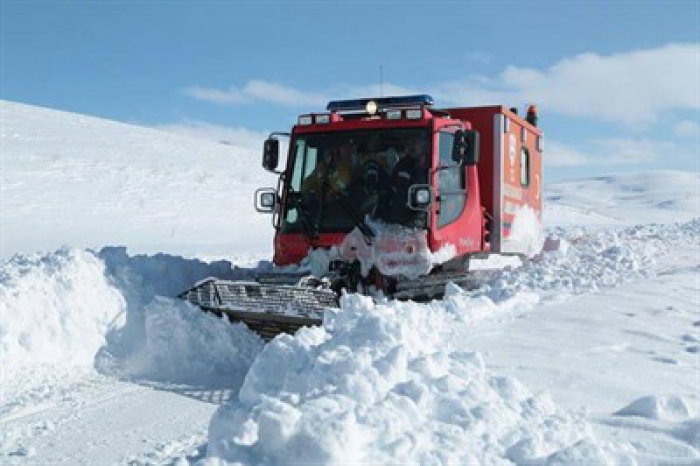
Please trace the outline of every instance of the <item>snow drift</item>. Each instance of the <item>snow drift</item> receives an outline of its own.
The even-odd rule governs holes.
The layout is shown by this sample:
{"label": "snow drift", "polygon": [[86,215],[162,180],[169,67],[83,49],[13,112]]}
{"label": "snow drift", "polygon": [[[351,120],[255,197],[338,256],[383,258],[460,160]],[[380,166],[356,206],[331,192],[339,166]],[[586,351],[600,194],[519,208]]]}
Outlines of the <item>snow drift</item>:
{"label": "snow drift", "polygon": [[233,325],[226,319],[203,313],[197,308],[174,297],[198,281],[211,276],[227,279],[239,279],[247,276],[245,271],[235,268],[227,260],[209,263],[165,254],[128,256],[125,248],[109,247],[101,250],[98,256],[104,260],[110,281],[124,297],[126,304],[126,323],[107,336],[107,343],[98,354],[96,364],[102,372],[125,377],[182,383],[227,385],[237,389],[256,354],[260,351],[263,343],[260,338],[241,324]]}
{"label": "snow drift", "polygon": [[598,464],[614,461],[618,454],[596,439],[585,420],[557,408],[547,394],[534,394],[512,378],[498,376],[486,370],[478,352],[451,351],[442,338],[450,321],[444,310],[408,303],[376,305],[367,298],[347,295],[343,300],[341,312],[327,315],[323,328],[303,330],[296,337],[282,336],[271,342],[255,360],[239,393],[239,400],[219,409],[210,424],[208,454],[226,461],[244,464],[336,464],[341,463],[494,464],[510,460],[521,464],[564,456]]}
{"label": "snow drift", "polygon": [[227,461],[248,464],[330,464],[346,462],[491,464],[510,461],[520,464],[567,463],[600,464],[633,461],[634,449],[625,443],[613,444],[597,439],[585,419],[557,407],[545,393],[534,394],[515,380],[487,371],[478,352],[451,350],[449,334],[456,321],[467,322],[534,305],[538,300],[594,291],[655,274],[657,259],[675,245],[694,243],[700,234],[700,219],[681,224],[644,226],[594,232],[579,230],[558,232],[558,237],[550,238],[550,252],[516,270],[506,269],[483,288],[467,293],[451,285],[444,300],[423,305],[407,302],[376,303],[358,296],[346,296],[338,313],[326,313],[323,328],[305,330],[294,336],[279,336],[255,359],[236,400],[221,408],[212,420],[209,433],[209,455]]}
{"label": "snow drift", "polygon": [[54,253],[29,256],[17,255],[0,267],[0,340],[4,369],[11,372],[13,377],[24,377],[16,371],[28,370],[37,365],[96,367],[103,372],[124,377],[183,382],[239,384],[262,344],[260,339],[244,327],[204,313],[190,305],[171,298],[195,281],[213,275],[235,278],[237,273],[230,263],[223,261],[208,264],[200,261],[165,255],[129,257],[124,248],[105,248],[98,254],[83,250],[65,248]]}
{"label": "snow drift", "polygon": [[105,344],[106,333],[124,323],[125,299],[107,280],[103,263],[91,253],[74,249],[62,249],[53,254],[17,255],[0,267],[0,342],[4,367],[17,367],[40,363],[59,363],[63,365],[87,365],[91,364],[99,348]]}

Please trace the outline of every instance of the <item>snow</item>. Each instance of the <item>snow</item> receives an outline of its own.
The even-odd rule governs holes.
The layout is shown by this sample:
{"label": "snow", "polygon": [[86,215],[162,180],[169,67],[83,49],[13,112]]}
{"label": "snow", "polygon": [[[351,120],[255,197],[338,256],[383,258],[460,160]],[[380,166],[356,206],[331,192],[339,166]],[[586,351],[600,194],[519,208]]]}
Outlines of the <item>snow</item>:
{"label": "snow", "polygon": [[15,253],[51,252],[63,246],[99,248],[107,244],[127,244],[132,252],[155,253],[165,250],[179,255],[205,257],[229,257],[233,250],[242,252],[236,260],[250,260],[268,256],[273,241],[268,217],[256,215],[251,202],[256,188],[276,185],[277,179],[264,170],[250,167],[260,167],[262,143],[252,145],[248,136],[243,146],[218,143],[157,130],[0,100],[2,156],[1,180],[3,199],[3,227],[0,242],[0,257],[4,259]]}
{"label": "snow", "polygon": [[675,421],[688,419],[691,415],[691,409],[683,398],[675,395],[649,395],[636,400],[629,405],[614,414],[621,416],[638,416],[651,419]]}
{"label": "snow", "polygon": [[[700,222],[696,220],[681,225],[632,227],[616,231],[607,230],[582,236],[577,232],[567,239],[572,246],[564,253],[552,252],[518,270],[508,270],[479,290],[467,293],[453,287],[444,301],[425,305],[410,303],[373,304],[368,298],[346,296],[339,314],[328,314],[323,327],[295,337],[278,337],[256,358],[236,401],[219,409],[209,429],[209,454],[234,462],[249,464],[368,462],[494,463],[510,459],[519,463],[577,459],[595,463],[632,461],[633,451],[627,443],[611,443],[595,436],[593,427],[573,412],[560,409],[548,396],[543,401],[513,379],[485,371],[480,353],[446,344],[442,337],[454,327],[469,332],[479,320],[505,312],[520,313],[544,301],[556,300],[560,306],[564,297],[610,288],[655,274],[656,260],[672,247],[698,243]],[[469,322],[469,326],[455,326],[452,321]],[[463,342],[464,335],[446,341]],[[494,388],[502,383],[506,388],[501,392]]]}
{"label": "snow", "polygon": [[524,205],[516,210],[509,235],[504,239],[501,250],[505,252],[517,252],[525,255],[531,257],[541,252],[544,244],[545,238],[541,220],[538,214],[530,206]]}
{"label": "snow", "polygon": [[595,442],[591,429],[581,417],[559,410],[547,394],[534,394],[514,379],[495,375],[486,370],[480,353],[448,349],[440,337],[449,323],[449,315],[437,306],[427,309],[413,303],[376,305],[367,298],[347,295],[342,304],[342,311],[329,317],[322,328],[305,331],[296,337],[280,336],[267,346],[252,365],[237,400],[219,408],[210,425],[208,454],[230,462],[246,464],[426,463],[493,464],[510,459],[522,463],[555,455],[566,449],[596,462],[615,460],[618,455],[612,450],[583,451],[579,441]]}
{"label": "snow", "polygon": [[602,225],[606,226],[617,225],[682,222],[697,217],[700,210],[700,175],[696,172],[662,171],[655,171],[634,174],[612,175],[547,184],[544,202],[544,223],[548,226]]}
{"label": "snow", "polygon": [[62,249],[53,254],[17,255],[0,267],[0,319],[2,323],[0,338],[4,369],[39,363],[61,363],[86,366],[92,363],[97,352],[105,343],[105,336],[111,328],[119,326],[119,320],[123,317],[124,299],[108,282],[104,274],[104,264],[92,254],[81,250]]}
{"label": "snow", "polygon": [[[124,249],[111,247],[98,252],[64,248],[50,254],[16,255],[0,267],[2,375],[0,458],[11,464],[25,460],[46,464],[86,462],[109,463],[129,461],[132,456],[158,459],[158,449],[186,454],[188,445],[196,450],[206,436],[207,421],[216,406],[237,391],[263,342],[245,327],[203,312],[172,296],[196,280],[212,275],[239,277],[238,271],[225,261],[210,263],[162,254],[129,257]],[[109,409],[110,416],[104,417],[103,408]],[[172,445],[173,438],[184,445]]]}
{"label": "snow", "polygon": [[[281,336],[266,345],[244,327],[199,311],[174,297],[193,284],[210,276],[234,280],[250,277],[239,265],[252,263],[270,250],[269,217],[253,215],[249,197],[254,186],[273,185],[258,168],[248,172],[251,158],[258,161],[258,149],[210,143],[145,128],[0,101],[5,124],[2,130],[3,258],[0,273],[0,342],[2,353],[0,460],[3,464],[223,464],[375,463],[549,464],[697,464],[700,458],[700,313],[698,295],[700,264],[700,179],[696,173],[663,171],[568,181],[547,185],[544,218],[548,230],[543,253],[527,262],[512,261],[485,286],[469,292],[451,284],[443,300],[419,304],[345,295],[340,309],[325,314],[323,326]],[[310,265],[321,269],[328,257],[317,253]]]}

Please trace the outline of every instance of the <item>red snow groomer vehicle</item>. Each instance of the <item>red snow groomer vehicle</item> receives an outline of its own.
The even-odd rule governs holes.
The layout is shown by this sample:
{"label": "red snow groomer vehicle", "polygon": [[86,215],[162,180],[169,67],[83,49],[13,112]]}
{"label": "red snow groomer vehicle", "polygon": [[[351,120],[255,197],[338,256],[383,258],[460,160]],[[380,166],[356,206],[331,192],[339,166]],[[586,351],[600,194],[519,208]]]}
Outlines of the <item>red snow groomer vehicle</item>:
{"label": "red snow groomer vehicle", "polygon": [[[513,109],[497,106],[436,109],[430,95],[330,101],[326,112],[301,115],[290,133],[273,133],[264,143],[263,168],[280,175],[277,188],[259,189],[254,196],[257,211],[272,214],[274,230],[274,271],[256,273],[250,281],[206,280],[180,296],[206,310],[228,315],[231,320],[243,322],[266,338],[307,325],[319,324],[324,310],[335,305],[342,290],[367,294],[379,293],[399,299],[428,299],[441,296],[449,282],[468,287],[480,281],[471,264],[493,255],[529,255],[541,230],[542,188],[542,132],[538,129],[536,109],[530,106],[524,119]],[[290,138],[286,165],[278,171],[280,137]]]}

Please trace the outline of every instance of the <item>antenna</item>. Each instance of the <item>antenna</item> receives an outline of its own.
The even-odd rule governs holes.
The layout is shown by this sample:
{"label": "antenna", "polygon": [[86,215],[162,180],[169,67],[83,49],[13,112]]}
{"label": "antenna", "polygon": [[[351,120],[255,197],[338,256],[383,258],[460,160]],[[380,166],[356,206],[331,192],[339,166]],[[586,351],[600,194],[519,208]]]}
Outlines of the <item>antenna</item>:
{"label": "antenna", "polygon": [[379,66],[379,77],[380,97],[383,97],[383,67],[381,63]]}

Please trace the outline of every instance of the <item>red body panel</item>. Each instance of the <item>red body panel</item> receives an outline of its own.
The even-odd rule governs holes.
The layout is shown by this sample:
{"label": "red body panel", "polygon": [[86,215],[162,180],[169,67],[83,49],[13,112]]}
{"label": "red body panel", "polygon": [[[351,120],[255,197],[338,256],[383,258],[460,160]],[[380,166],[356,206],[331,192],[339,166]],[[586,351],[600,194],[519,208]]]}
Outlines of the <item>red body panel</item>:
{"label": "red body panel", "polygon": [[310,248],[314,248],[323,247],[328,248],[341,243],[346,235],[341,233],[323,233],[311,244],[308,238],[303,233],[294,233],[280,234],[278,229],[275,235],[274,240],[274,251],[273,262],[275,265],[282,266],[296,264],[307,256]]}
{"label": "red body panel", "polygon": [[[466,188],[467,192],[465,205],[458,219],[444,227],[438,228],[438,215],[440,206],[438,202],[433,203],[430,220],[429,243],[431,251],[436,252],[445,247],[454,247],[458,256],[483,250],[483,216],[479,177],[475,166],[466,166],[462,168],[465,170],[467,182]],[[433,154],[433,170],[431,183],[434,187],[438,186],[438,174],[435,170],[439,162],[437,154]],[[450,125],[454,130],[454,120],[441,118],[435,118],[435,125],[438,129]],[[437,147],[438,141],[438,131],[434,133],[433,147]],[[471,123],[464,121],[464,129],[471,129]],[[440,197],[440,192],[436,190],[436,195]]]}
{"label": "red body panel", "polygon": [[[524,206],[530,207],[541,221],[542,209],[542,131],[508,109],[502,106],[489,106],[487,107],[457,108],[445,110],[453,117],[470,121],[481,137],[481,157],[478,167],[482,201],[486,212],[493,218],[491,248],[492,252],[521,252],[508,250],[502,243],[509,238],[515,213]],[[520,183],[523,170],[521,152],[524,147],[528,150],[530,162],[530,179],[527,185]]]}

